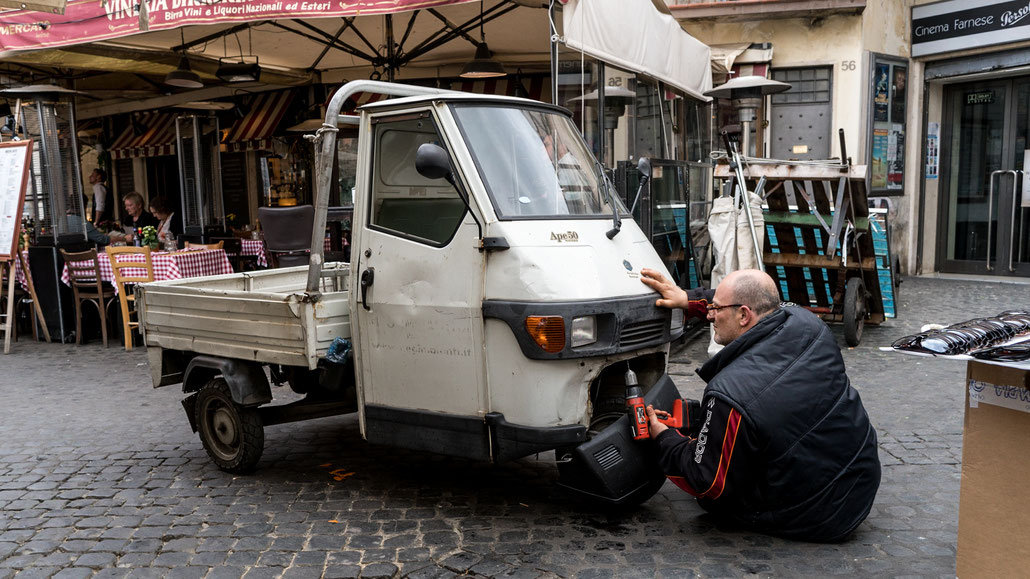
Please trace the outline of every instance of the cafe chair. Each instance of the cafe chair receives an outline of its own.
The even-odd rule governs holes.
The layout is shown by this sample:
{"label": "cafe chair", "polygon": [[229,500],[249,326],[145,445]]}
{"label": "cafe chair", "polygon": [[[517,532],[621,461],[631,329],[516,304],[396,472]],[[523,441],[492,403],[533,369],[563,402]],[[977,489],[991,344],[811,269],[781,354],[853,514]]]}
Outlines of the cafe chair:
{"label": "cafe chair", "polygon": [[258,207],[258,219],[263,230],[266,256],[270,268],[288,267],[309,264],[310,249],[314,216],[314,207],[309,204],[290,207]]}
{"label": "cafe chair", "polygon": [[[140,247],[125,246],[121,247],[107,246],[106,250],[114,276],[121,305],[121,309],[125,347],[127,351],[133,349],[133,337],[132,330],[139,327],[138,313],[135,306],[135,296],[127,284],[145,283],[154,281],[154,270],[150,247]],[[143,255],[143,261],[132,261],[135,255]],[[136,315],[135,321],[131,318]]]}
{"label": "cafe chair", "polygon": [[215,249],[224,249],[224,241],[220,240],[216,243],[197,243],[189,241],[185,242],[185,248],[190,248]]}
{"label": "cafe chair", "polygon": [[256,265],[256,256],[242,256],[242,242],[240,238],[232,237],[226,237],[224,238],[210,238],[208,242],[220,244],[231,264],[235,272],[243,271],[243,267],[251,260],[244,259],[247,257],[254,257],[253,261]]}
{"label": "cafe chair", "polygon": [[103,282],[100,272],[99,262],[96,249],[80,252],[70,252],[64,249],[59,249],[67,269],[74,296],[76,312],[76,345],[80,345],[82,341],[82,323],[83,313],[82,306],[83,302],[89,302],[98,309],[101,326],[102,340],[105,348],[108,347],[108,309],[114,303],[116,296],[113,287]]}

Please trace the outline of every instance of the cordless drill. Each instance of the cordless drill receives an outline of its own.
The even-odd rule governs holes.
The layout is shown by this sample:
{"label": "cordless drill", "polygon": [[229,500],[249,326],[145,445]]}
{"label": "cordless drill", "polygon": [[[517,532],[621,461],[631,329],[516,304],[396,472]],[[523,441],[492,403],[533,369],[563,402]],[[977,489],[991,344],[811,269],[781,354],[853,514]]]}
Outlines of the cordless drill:
{"label": "cordless drill", "polygon": [[[631,426],[631,431],[634,440],[643,440],[650,437],[649,424],[642,390],[638,385],[637,378],[634,372],[628,368],[625,377],[627,387],[626,394],[626,407]],[[690,429],[699,421],[701,408],[698,400],[686,400],[678,398],[673,403],[672,413],[656,409],[656,416],[659,422],[669,427],[679,429],[685,426]],[[688,408],[685,416],[684,411],[685,403]]]}

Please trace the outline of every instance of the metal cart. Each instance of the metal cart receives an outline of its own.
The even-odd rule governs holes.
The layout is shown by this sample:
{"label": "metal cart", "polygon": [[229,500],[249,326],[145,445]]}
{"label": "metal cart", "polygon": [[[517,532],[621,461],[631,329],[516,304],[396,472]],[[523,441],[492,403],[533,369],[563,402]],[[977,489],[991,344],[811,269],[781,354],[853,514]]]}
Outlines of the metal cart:
{"label": "metal cart", "polygon": [[[894,314],[894,291],[898,280],[890,255],[885,221],[871,220],[866,197],[866,167],[842,164],[838,161],[812,162],[797,162],[747,158],[743,173],[751,189],[763,197],[766,232],[763,260],[766,271],[778,284],[783,299],[808,308],[827,321],[843,323],[845,340],[850,347],[859,345],[865,323],[879,324]],[[715,173],[716,178],[735,178],[735,171],[727,165],[717,165]]]}

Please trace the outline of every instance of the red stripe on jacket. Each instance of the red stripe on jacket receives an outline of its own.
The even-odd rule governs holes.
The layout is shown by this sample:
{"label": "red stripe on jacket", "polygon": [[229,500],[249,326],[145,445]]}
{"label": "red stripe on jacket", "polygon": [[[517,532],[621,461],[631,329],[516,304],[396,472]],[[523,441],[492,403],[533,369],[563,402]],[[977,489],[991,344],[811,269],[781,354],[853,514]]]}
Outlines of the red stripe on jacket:
{"label": "red stripe on jacket", "polygon": [[741,417],[740,413],[735,409],[731,409],[728,419],[722,446],[720,459],[713,482],[706,491],[700,492],[693,488],[684,477],[674,476],[666,477],[681,489],[698,498],[717,499],[724,490],[727,475],[732,456]]}

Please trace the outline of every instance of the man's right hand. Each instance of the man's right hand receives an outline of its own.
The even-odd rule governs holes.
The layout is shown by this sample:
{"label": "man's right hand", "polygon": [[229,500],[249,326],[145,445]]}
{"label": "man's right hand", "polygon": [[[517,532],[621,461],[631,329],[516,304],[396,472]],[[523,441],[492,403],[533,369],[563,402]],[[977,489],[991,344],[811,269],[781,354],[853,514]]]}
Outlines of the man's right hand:
{"label": "man's right hand", "polygon": [[646,268],[641,269],[641,282],[661,294],[662,298],[656,300],[656,306],[661,307],[686,309],[690,303],[686,292],[657,271]]}

